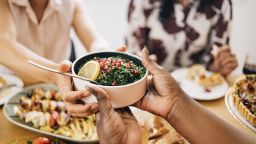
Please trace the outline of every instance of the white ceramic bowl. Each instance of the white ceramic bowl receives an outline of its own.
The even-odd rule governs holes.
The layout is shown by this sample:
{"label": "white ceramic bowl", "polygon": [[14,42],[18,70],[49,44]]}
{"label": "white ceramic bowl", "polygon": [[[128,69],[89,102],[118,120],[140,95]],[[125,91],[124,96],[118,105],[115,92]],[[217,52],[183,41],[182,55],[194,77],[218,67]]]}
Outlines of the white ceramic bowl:
{"label": "white ceramic bowl", "polygon": [[[147,78],[148,72],[147,70],[144,76],[144,77],[137,81],[136,82],[125,85],[119,86],[105,86],[93,84],[87,82],[76,78],[73,78],[74,85],[77,90],[81,90],[85,88],[88,85],[93,86],[97,86],[104,89],[108,94],[110,97],[112,104],[113,107],[116,108],[124,107],[133,104],[142,98],[145,94],[147,86]],[[137,64],[142,65],[141,60],[141,59],[134,55],[129,54],[125,53],[109,51],[107,51],[102,52],[97,52],[89,53],[79,58],[73,63],[72,68],[72,72],[73,74],[77,74],[79,70],[83,65],[86,61],[91,60],[96,56],[97,57],[101,57],[120,56],[130,60]],[[98,102],[94,96],[90,96],[84,99],[84,101],[88,103],[94,102]]]}

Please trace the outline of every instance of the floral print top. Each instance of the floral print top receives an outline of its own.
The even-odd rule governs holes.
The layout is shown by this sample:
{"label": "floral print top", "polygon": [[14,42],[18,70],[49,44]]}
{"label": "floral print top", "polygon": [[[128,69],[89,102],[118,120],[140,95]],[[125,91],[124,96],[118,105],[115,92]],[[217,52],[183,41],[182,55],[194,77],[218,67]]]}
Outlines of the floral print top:
{"label": "floral print top", "polygon": [[211,50],[214,45],[220,46],[224,44],[228,44],[229,40],[232,16],[232,5],[231,0],[215,0],[213,4],[207,8],[202,12],[198,12],[199,0],[189,0],[189,4],[184,8],[180,3],[175,3],[173,16],[172,14],[167,21],[161,22],[159,19],[159,15],[161,0],[131,0],[128,11],[128,29],[125,37],[126,43],[129,49],[129,52],[135,53],[139,53],[144,46],[147,46],[150,54],[155,54],[159,63],[170,71],[176,68],[189,66],[193,64],[198,63],[208,66],[212,63],[213,57],[211,54]]}

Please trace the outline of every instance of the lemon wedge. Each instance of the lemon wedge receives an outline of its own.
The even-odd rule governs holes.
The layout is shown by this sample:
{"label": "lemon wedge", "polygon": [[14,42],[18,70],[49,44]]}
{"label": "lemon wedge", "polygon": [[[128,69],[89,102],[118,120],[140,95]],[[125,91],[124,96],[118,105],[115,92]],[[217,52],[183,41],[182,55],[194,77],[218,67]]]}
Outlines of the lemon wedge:
{"label": "lemon wedge", "polygon": [[87,78],[92,80],[96,80],[100,72],[100,64],[96,61],[92,60],[90,61],[89,61],[83,65],[83,67],[79,70],[78,74],[79,76]]}

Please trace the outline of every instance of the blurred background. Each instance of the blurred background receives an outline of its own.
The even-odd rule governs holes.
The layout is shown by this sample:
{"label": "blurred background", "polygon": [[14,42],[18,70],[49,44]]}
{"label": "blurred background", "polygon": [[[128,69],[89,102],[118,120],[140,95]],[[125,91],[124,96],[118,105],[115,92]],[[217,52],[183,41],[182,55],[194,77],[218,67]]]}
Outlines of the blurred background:
{"label": "blurred background", "polygon": [[[107,2],[104,0],[83,0],[84,5],[87,11],[93,20],[96,27],[99,31],[109,43],[111,47],[116,48],[123,44],[124,44],[124,34],[126,30],[127,16],[127,11],[129,0],[108,0]],[[256,3],[256,0],[233,0],[233,23],[232,28],[233,26],[231,37],[231,46],[238,58],[239,66],[234,73],[242,73],[242,69],[245,59],[246,53],[256,53],[256,35],[255,37],[256,31],[256,15],[255,17],[256,11],[255,7]],[[79,41],[76,37],[72,31],[72,36],[75,42],[76,50],[76,54],[79,56],[83,55],[85,52],[81,45]]]}

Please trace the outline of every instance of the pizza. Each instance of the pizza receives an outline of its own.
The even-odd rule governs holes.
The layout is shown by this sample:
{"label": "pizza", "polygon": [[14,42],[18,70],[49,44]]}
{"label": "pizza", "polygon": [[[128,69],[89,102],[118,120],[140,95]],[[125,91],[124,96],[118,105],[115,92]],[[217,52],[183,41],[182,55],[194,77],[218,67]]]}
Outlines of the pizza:
{"label": "pizza", "polygon": [[242,115],[246,118],[246,120],[250,123],[255,127],[256,127],[256,75],[246,75],[244,78],[236,82],[235,87],[234,85],[233,98],[234,104],[235,106],[241,114]]}

